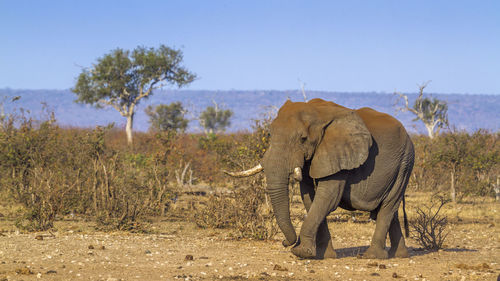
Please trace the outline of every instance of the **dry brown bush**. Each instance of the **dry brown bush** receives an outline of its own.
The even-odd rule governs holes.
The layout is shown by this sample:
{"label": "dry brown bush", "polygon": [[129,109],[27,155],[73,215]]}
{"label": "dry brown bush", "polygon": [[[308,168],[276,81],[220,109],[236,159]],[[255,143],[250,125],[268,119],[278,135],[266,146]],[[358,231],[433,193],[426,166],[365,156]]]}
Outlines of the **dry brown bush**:
{"label": "dry brown bush", "polygon": [[235,236],[239,238],[250,238],[264,240],[273,238],[277,233],[278,229],[271,211],[269,202],[263,189],[254,186],[244,189],[235,191],[234,193],[219,195],[210,195],[205,206],[195,210],[194,215],[194,220],[199,227],[206,228],[231,228],[235,230]]}
{"label": "dry brown bush", "polygon": [[435,250],[441,249],[448,234],[446,228],[448,224],[448,220],[446,216],[440,214],[442,207],[450,201],[443,196],[435,195],[432,198],[430,203],[416,208],[416,217],[410,221],[411,235],[424,249]]}
{"label": "dry brown bush", "polygon": [[[64,129],[59,127],[51,120],[36,125],[32,120],[25,120],[19,127],[12,127],[0,131],[0,170],[2,174],[0,181],[0,189],[2,196],[21,204],[24,208],[24,213],[18,217],[16,225],[20,228],[30,231],[45,230],[52,227],[57,216],[74,215],[90,216],[101,226],[109,226],[116,229],[130,229],[130,225],[135,225],[138,216],[155,215],[163,214],[173,193],[169,188],[167,178],[168,170],[164,159],[165,155],[164,151],[147,155],[125,151],[118,151],[106,146],[104,139],[106,128],[98,128],[94,130]],[[162,148],[161,144],[154,147]]]}
{"label": "dry brown bush", "polygon": [[[221,228],[235,228],[237,237],[242,237],[258,239],[271,239],[276,235],[278,228],[271,211],[270,202],[264,189],[265,185],[264,175],[260,174],[256,176],[242,179],[224,178],[237,188],[233,193],[217,196],[210,196],[206,206],[195,211],[194,220],[200,227]],[[216,153],[217,160],[223,168],[231,170],[245,169],[256,165],[262,158],[269,144],[269,130],[270,118],[262,120],[256,120],[251,134],[234,134],[223,137],[217,136],[210,136],[200,140],[201,147]]]}

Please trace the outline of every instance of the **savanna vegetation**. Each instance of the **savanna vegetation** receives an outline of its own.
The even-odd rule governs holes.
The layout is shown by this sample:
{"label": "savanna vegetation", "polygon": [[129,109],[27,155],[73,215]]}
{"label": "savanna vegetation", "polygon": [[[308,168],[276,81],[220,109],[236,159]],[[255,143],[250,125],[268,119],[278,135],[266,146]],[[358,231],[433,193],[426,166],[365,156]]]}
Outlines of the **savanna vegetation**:
{"label": "savanna vegetation", "polygon": [[[65,280],[86,277],[100,281],[105,276],[127,279],[131,276],[152,280],[168,278],[190,279],[257,280],[331,280],[332,274],[339,279],[364,279],[368,276],[379,276],[383,279],[395,278],[463,280],[463,275],[481,280],[498,274],[498,213],[495,195],[500,167],[499,134],[480,130],[474,133],[452,130],[443,132],[432,139],[425,135],[412,135],[416,151],[415,167],[407,190],[406,207],[410,223],[410,258],[394,262],[368,261],[356,258],[365,251],[374,227],[366,213],[337,210],[328,217],[334,238],[334,247],[340,260],[306,261],[297,260],[279,243],[281,239],[265,189],[265,179],[262,174],[242,179],[229,178],[221,171],[248,169],[260,161],[268,146],[270,117],[255,121],[251,131],[234,133],[186,133],[183,107],[175,105],[150,108],[151,128],[148,132],[135,132],[133,146],[127,142],[126,133],[112,126],[91,128],[71,128],[59,126],[54,114],[47,113],[39,120],[30,119],[21,113],[0,115],[0,239],[2,243],[0,279],[49,276],[55,280]],[[297,186],[291,186],[291,217],[294,225],[299,226],[303,220],[304,212]]]}
{"label": "savanna vegetation", "polygon": [[[5,205],[12,206],[2,212],[9,216],[15,217],[18,228],[31,231],[51,229],[55,220],[76,216],[86,220],[94,221],[97,228],[142,231],[147,231],[146,223],[157,217],[169,217],[181,220],[191,220],[205,228],[235,228],[239,236],[263,239],[272,237],[276,232],[268,202],[264,189],[265,183],[262,175],[245,179],[234,179],[225,175],[222,170],[238,170],[248,168],[258,163],[266,150],[269,139],[268,125],[271,118],[257,120],[251,132],[208,134],[183,133],[183,125],[180,130],[152,130],[146,133],[136,131],[134,146],[128,146],[123,132],[110,126],[91,129],[60,127],[52,114],[44,120],[31,120],[18,115],[4,116],[0,130],[0,196]],[[408,191],[442,193],[458,203],[465,201],[467,196],[494,197],[494,185],[500,172],[500,151],[499,134],[483,131],[471,133],[459,131],[448,131],[432,139],[422,135],[412,135],[416,151],[416,161]],[[203,199],[185,199],[204,193]]]}

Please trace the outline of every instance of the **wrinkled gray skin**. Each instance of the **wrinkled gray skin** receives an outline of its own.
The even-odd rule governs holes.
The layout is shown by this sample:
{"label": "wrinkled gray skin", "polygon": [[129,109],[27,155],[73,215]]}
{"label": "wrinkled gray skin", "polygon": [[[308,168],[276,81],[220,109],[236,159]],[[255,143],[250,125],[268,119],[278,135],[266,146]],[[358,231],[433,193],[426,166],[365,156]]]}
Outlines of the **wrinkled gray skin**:
{"label": "wrinkled gray skin", "polygon": [[[368,211],[376,222],[376,228],[370,246],[362,257],[369,258],[408,257],[408,253],[402,233],[397,211],[404,196],[404,192],[414,163],[414,151],[412,142],[402,125],[393,117],[368,108],[352,110],[331,102],[315,99],[307,103],[287,101],[280,110],[277,117],[271,125],[271,137],[270,146],[263,159],[262,164],[267,180],[268,191],[278,224],[285,236],[284,246],[294,245],[291,251],[297,256],[303,258],[332,258],[336,256],[325,217],[339,206],[344,209]],[[296,166],[302,168],[302,179],[300,183],[301,195],[308,214],[302,225],[298,239],[290,219],[288,189],[288,184]],[[385,241],[388,233],[392,244],[388,253],[385,249]]]}

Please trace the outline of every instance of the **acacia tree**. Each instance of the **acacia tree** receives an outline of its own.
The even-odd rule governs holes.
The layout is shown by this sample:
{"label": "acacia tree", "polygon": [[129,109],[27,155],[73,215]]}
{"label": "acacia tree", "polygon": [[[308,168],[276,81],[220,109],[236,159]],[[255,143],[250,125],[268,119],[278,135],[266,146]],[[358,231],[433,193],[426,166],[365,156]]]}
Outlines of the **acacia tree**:
{"label": "acacia tree", "polygon": [[149,122],[152,130],[159,131],[179,131],[184,132],[188,125],[189,121],[184,117],[187,112],[183,107],[181,102],[174,102],[168,105],[164,104],[157,105],[156,107],[150,106],[146,108],[145,112],[150,118]]}
{"label": "acacia tree", "polygon": [[136,108],[141,99],[147,98],[152,95],[154,91],[170,84],[181,87],[192,82],[197,77],[181,65],[183,58],[182,52],[160,44],[158,49],[152,48],[138,47],[132,51],[125,50],[118,48],[98,59],[96,63],[90,68],[84,69],[79,76],[76,84],[72,91],[78,95],[76,102],[90,104],[98,108],[111,106],[127,119],[126,128],[127,142],[132,145],[132,132],[134,116]]}
{"label": "acacia tree", "polygon": [[214,106],[209,106],[201,113],[199,117],[199,121],[200,125],[204,128],[205,134],[212,134],[225,131],[225,130],[230,124],[230,119],[234,113],[228,109],[226,110],[219,108],[218,104],[213,100]]}
{"label": "acacia tree", "polygon": [[427,130],[428,136],[432,139],[439,134],[440,129],[448,125],[447,109],[448,109],[446,101],[442,101],[435,98],[430,99],[429,97],[424,98],[423,93],[429,82],[419,85],[419,94],[418,98],[414,101],[413,107],[410,107],[407,95],[401,93],[395,92],[405,101],[405,106],[398,109],[403,112],[408,111],[412,113],[416,116],[413,121],[421,120],[424,124]]}
{"label": "acacia tree", "polygon": [[467,145],[470,140],[470,136],[464,132],[450,132],[439,138],[440,142],[438,143],[439,149],[433,156],[433,165],[440,164],[449,169],[450,171],[450,197],[453,202],[456,202],[457,189],[456,186],[457,181],[456,179],[457,175],[464,167],[468,152]]}

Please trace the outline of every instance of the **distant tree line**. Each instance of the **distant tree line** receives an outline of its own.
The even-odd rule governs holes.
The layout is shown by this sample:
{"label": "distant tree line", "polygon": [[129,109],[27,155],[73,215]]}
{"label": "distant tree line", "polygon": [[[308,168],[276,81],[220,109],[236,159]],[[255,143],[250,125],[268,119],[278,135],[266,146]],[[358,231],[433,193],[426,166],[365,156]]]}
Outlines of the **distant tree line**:
{"label": "distant tree line", "polygon": [[[144,112],[149,116],[150,130],[158,132],[171,131],[180,132],[184,132],[186,129],[190,120],[186,117],[187,111],[180,102],[174,102],[167,105],[165,104],[161,104],[154,106],[148,106]],[[231,124],[230,119],[233,115],[232,111],[228,109],[222,109],[214,102],[214,106],[209,106],[196,118],[202,127],[206,135],[220,133],[224,132]]]}

